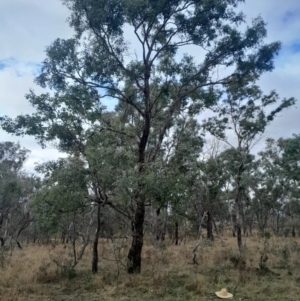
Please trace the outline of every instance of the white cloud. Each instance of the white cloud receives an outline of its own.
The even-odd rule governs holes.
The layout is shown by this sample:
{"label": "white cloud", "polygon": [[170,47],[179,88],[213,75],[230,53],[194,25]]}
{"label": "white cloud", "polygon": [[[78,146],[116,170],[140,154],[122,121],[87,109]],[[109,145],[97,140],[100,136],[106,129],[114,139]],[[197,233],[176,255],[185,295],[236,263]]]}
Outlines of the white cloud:
{"label": "white cloud", "polygon": [[47,46],[58,37],[65,38],[72,36],[72,31],[66,22],[68,11],[66,7],[62,5],[60,0],[43,1],[39,0],[10,0],[8,1],[0,1],[0,39],[1,43],[0,50],[0,59],[9,58],[16,58],[20,61],[31,61],[40,62],[45,58],[44,51]]}
{"label": "white cloud", "polygon": [[[68,11],[59,0],[44,1],[38,0],[11,0],[7,1],[0,1],[0,67],[0,116],[7,115],[14,117],[20,114],[31,113],[33,110],[24,96],[28,92],[30,88],[34,88],[36,92],[43,92],[33,82],[39,68],[39,64],[45,59],[45,48],[49,45],[57,38],[67,38],[71,37],[73,33],[66,22]],[[35,162],[42,162],[56,158],[61,155],[58,151],[52,148],[42,149],[36,142],[33,137],[14,137],[1,130],[1,141],[19,141],[22,146],[31,150],[30,156],[24,167],[29,171],[33,172]]]}
{"label": "white cloud", "polygon": [[272,42],[278,40],[282,41],[283,43],[287,45],[295,41],[299,41],[300,37],[297,35],[299,31],[300,27],[300,21],[299,17],[300,13],[300,1],[291,0],[277,1],[279,0],[267,1],[261,1],[247,0],[244,4],[240,5],[241,10],[243,10],[247,16],[248,20],[250,20],[260,15],[267,23],[268,32],[268,36],[267,41]]}

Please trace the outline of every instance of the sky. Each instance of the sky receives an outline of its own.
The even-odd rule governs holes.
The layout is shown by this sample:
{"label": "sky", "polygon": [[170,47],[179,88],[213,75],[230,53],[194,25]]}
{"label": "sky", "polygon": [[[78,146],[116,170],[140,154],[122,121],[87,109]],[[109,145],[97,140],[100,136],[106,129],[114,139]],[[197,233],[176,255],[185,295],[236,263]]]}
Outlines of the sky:
{"label": "sky", "polygon": [[[41,63],[45,58],[45,49],[57,38],[72,38],[73,32],[66,20],[69,14],[68,9],[58,0],[0,0],[0,116],[6,115],[14,117],[20,114],[29,114],[33,111],[25,97],[31,88],[37,93],[45,92],[34,84],[34,79],[39,73]],[[282,48],[275,61],[275,70],[271,73],[264,74],[259,83],[263,91],[268,92],[275,89],[282,98],[294,97],[300,101],[300,1],[294,0],[246,0],[244,4],[240,4],[240,9],[246,14],[248,23],[260,14],[267,23],[268,36],[265,42],[282,41]],[[25,164],[25,168],[31,173],[34,169],[35,164],[58,158],[61,154],[54,148],[50,147],[43,149],[36,143],[33,137],[13,137],[0,129],[0,141],[19,141],[21,145],[31,151],[29,158]],[[296,106],[285,111],[268,127],[265,137],[271,137],[276,139],[280,137],[291,137],[293,133],[300,133],[300,102]],[[261,141],[254,147],[256,152],[263,148],[265,142]]]}

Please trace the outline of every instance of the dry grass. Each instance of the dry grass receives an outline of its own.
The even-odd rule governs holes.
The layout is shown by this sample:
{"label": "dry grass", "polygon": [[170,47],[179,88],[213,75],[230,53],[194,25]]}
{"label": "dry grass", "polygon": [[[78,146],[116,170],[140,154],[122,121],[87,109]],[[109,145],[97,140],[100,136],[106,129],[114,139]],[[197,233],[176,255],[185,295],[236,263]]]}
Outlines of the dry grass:
{"label": "dry grass", "polygon": [[[284,238],[272,237],[268,240],[255,235],[247,238],[247,247],[241,259],[236,246],[236,240],[227,234],[223,245],[218,239],[213,243],[204,243],[197,256],[198,265],[192,265],[192,250],[196,242],[191,240],[184,244],[177,246],[171,244],[152,246],[146,242],[143,252],[143,270],[141,275],[127,275],[125,267],[128,242],[120,240],[114,242],[103,240],[99,242],[100,254],[99,274],[95,276],[90,273],[91,252],[88,248],[84,257],[76,267],[76,277],[71,268],[72,254],[70,249],[61,245],[24,245],[22,250],[15,249],[10,257],[10,252],[3,254],[0,269],[0,300],[78,300],[143,300],[216,300],[214,292],[224,287],[234,294],[236,300],[299,300],[300,290],[300,272],[298,259],[300,252],[300,238]],[[263,268],[260,266],[262,255],[267,256]]]}

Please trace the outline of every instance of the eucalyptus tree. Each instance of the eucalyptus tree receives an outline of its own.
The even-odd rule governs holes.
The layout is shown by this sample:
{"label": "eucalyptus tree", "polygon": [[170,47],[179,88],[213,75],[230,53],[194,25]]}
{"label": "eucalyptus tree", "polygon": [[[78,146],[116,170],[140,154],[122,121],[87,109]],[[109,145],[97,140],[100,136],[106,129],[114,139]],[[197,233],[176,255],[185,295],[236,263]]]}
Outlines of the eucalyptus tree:
{"label": "eucalyptus tree", "polygon": [[[70,10],[69,24],[75,31],[74,37],[67,40],[58,39],[46,49],[46,58],[42,65],[41,73],[36,79],[36,83],[43,87],[52,89],[56,92],[37,95],[32,91],[26,97],[36,110],[35,114],[19,116],[14,120],[7,117],[2,117],[2,128],[11,133],[22,135],[26,134],[35,136],[42,145],[50,141],[57,141],[59,149],[71,152],[77,151],[83,154],[86,141],[86,129],[98,125],[94,131],[103,130],[126,136],[132,145],[132,156],[135,160],[134,172],[137,180],[133,195],[134,213],[132,227],[132,241],[128,256],[128,273],[137,273],[141,272],[141,255],[143,244],[145,209],[146,201],[144,176],[150,163],[156,162],[157,155],[160,151],[168,130],[173,126],[174,118],[184,110],[188,110],[193,116],[216,101],[213,91],[215,86],[237,81],[250,75],[257,77],[262,73],[273,69],[273,58],[279,52],[280,42],[267,44],[263,42],[266,35],[265,22],[259,17],[253,20],[252,25],[239,32],[238,27],[245,22],[245,16],[237,11],[237,5],[244,0],[163,0],[159,1],[137,0],[132,1],[106,0],[62,0]],[[120,126],[113,128],[101,120],[103,110],[101,104],[102,99],[118,101],[123,112],[130,113],[131,118]],[[219,67],[231,67],[225,75],[219,76]],[[190,54],[184,53],[191,51],[191,45],[199,55],[195,58]],[[149,142],[154,141],[155,147],[150,149]]]}
{"label": "eucalyptus tree", "polygon": [[[87,177],[82,161],[75,157],[51,161],[37,166],[37,171],[43,173],[44,177],[41,188],[36,194],[32,207],[35,213],[35,221],[39,230],[47,233],[50,237],[54,234],[60,233],[67,236],[67,240],[71,241],[73,256],[73,267],[75,267],[81,258],[89,240],[93,218],[93,209],[89,200]],[[82,241],[81,249],[78,253],[76,243],[80,237]],[[88,217],[91,210],[91,221],[89,224]]]}
{"label": "eucalyptus tree", "polygon": [[268,225],[270,220],[272,221],[274,233],[279,231],[279,225],[278,221],[283,209],[282,204],[285,194],[284,184],[285,180],[280,169],[274,164],[274,160],[278,161],[280,157],[278,150],[275,146],[275,140],[270,138],[266,140],[265,149],[258,153],[259,157],[255,163],[254,172],[249,178],[249,187],[253,196],[251,205],[253,213],[254,213],[260,230],[264,232]]}
{"label": "eucalyptus tree", "polygon": [[[106,131],[96,125],[91,129],[88,130],[88,138],[85,145],[85,151],[80,153],[84,156],[86,164],[86,169],[89,175],[89,187],[93,195],[92,202],[97,204],[97,226],[95,236],[93,243],[93,258],[92,269],[93,273],[97,273],[98,255],[98,241],[101,224],[110,222],[100,220],[100,207],[109,206],[115,210],[117,214],[121,215],[127,219],[131,224],[134,222],[133,217],[134,210],[132,206],[132,200],[134,197],[136,182],[134,178],[134,159],[132,156],[132,146],[135,150],[135,147],[125,134],[120,134],[120,131],[124,131],[123,127],[126,127],[126,123],[121,123],[118,114],[110,113],[103,113],[102,120],[110,129]],[[128,116],[125,113],[125,118]]]}
{"label": "eucalyptus tree", "polygon": [[228,173],[226,172],[224,163],[221,154],[212,154],[198,163],[200,174],[198,178],[198,183],[195,184],[196,189],[196,193],[195,195],[199,203],[201,210],[202,211],[198,212],[199,220],[203,216],[203,212],[206,212],[207,227],[207,239],[214,240],[213,231],[213,224],[215,217],[221,218],[228,210],[224,201],[224,192],[226,188],[226,183],[228,179]]}
{"label": "eucalyptus tree", "polygon": [[236,174],[239,167],[240,163],[237,151],[233,146],[224,150],[219,156],[222,163],[222,172],[225,179],[225,183],[223,193],[223,197],[226,201],[229,210],[232,227],[232,233],[235,238],[238,230],[237,225],[237,216],[236,211],[239,210],[241,221],[241,232],[243,230],[245,236],[247,233],[247,228],[251,223],[251,212],[249,212],[251,200],[249,190],[249,178],[253,172],[254,162],[254,156],[250,154],[244,156],[243,168],[240,180],[240,187],[241,193],[239,202],[239,209],[237,209],[236,196]]}
{"label": "eucalyptus tree", "polygon": [[[85,134],[87,138],[84,144],[84,149],[80,151],[75,149],[74,155],[67,158],[48,162],[38,166],[37,170],[45,175],[42,189],[37,193],[35,206],[40,226],[49,231],[60,231],[67,232],[72,239],[74,258],[74,267],[80,259],[87,245],[92,241],[93,245],[92,262],[92,273],[98,273],[98,242],[101,226],[110,222],[101,220],[102,215],[101,210],[104,206],[109,205],[119,213],[121,213],[130,219],[130,209],[125,199],[123,192],[124,187],[123,183],[125,177],[127,180],[125,189],[130,187],[127,170],[127,166],[132,162],[126,151],[126,143],[123,143],[122,139],[117,139],[112,135],[110,131],[106,131],[100,135],[102,128],[95,132],[91,132],[91,129],[87,129]],[[80,252],[76,255],[76,241],[79,237],[83,243]],[[103,119],[110,117],[110,124],[114,123],[113,113],[104,114]],[[93,240],[91,238],[91,233],[95,227],[95,234]],[[116,185],[119,189],[117,198],[115,191]],[[95,124],[93,131],[98,127]],[[122,202],[118,201],[122,197]]]}
{"label": "eucalyptus tree", "polygon": [[272,218],[273,228],[274,232],[278,233],[280,228],[280,219],[288,215],[292,218],[294,214],[299,215],[298,205],[299,201],[299,186],[300,174],[299,169],[300,159],[299,152],[300,140],[299,135],[294,135],[290,138],[281,138],[277,140],[269,138],[266,141],[266,146],[264,150],[259,153],[260,159],[259,158],[260,173],[261,175],[260,192],[264,190],[267,195],[263,202],[263,204],[267,203],[270,211],[269,214]]}
{"label": "eucalyptus tree", "polygon": [[227,85],[227,90],[223,93],[219,93],[220,101],[219,106],[214,110],[219,114],[204,121],[204,126],[210,133],[230,146],[229,151],[233,154],[232,169],[233,167],[234,185],[235,192],[234,194],[236,218],[237,238],[238,248],[242,250],[241,228],[242,200],[246,196],[245,192],[246,188],[243,182],[243,175],[245,171],[246,164],[249,159],[251,148],[256,144],[258,140],[264,132],[267,126],[275,117],[278,113],[294,104],[295,98],[283,99],[274,110],[269,109],[269,106],[277,105],[279,98],[278,94],[274,90],[265,96],[262,91],[255,83],[255,78],[245,78],[238,83]]}
{"label": "eucalyptus tree", "polygon": [[251,202],[251,210],[254,214],[260,231],[264,232],[267,226],[270,215],[274,205],[270,194],[274,191],[274,182],[270,179],[270,175],[262,170],[263,166],[259,165],[258,169],[254,173],[251,178],[249,182],[250,190],[254,193]]}
{"label": "eucalyptus tree", "polygon": [[300,134],[293,134],[293,137],[287,138],[282,138],[278,139],[277,144],[281,152],[281,158],[282,158],[281,162],[277,162],[278,166],[279,164],[283,170],[284,174],[290,179],[292,185],[299,185],[300,181],[300,168],[299,170],[300,162]]}
{"label": "eucalyptus tree", "polygon": [[[165,161],[170,187],[168,190],[169,194],[168,198],[171,212],[171,219],[175,228],[174,238],[176,246],[178,244],[179,234],[179,226],[187,224],[189,217],[187,213],[193,197],[199,173],[198,161],[204,142],[202,135],[201,137],[200,127],[196,120],[187,116],[186,114],[182,114],[176,121],[173,128],[171,137],[168,137],[163,145],[163,149],[167,149]],[[186,225],[185,227],[184,235],[186,235]]]}
{"label": "eucalyptus tree", "polygon": [[[282,139],[284,138],[280,138],[277,142],[278,146],[280,149],[282,154],[281,156],[281,160],[280,164],[284,174],[287,178],[287,183],[286,187],[288,188],[290,201],[288,205],[288,209],[286,213],[293,219],[293,215],[298,215],[299,218],[300,211],[299,208],[300,195],[299,191],[300,187],[300,134],[293,134],[293,137]],[[295,235],[294,224],[293,226],[293,235]]]}
{"label": "eucalyptus tree", "polygon": [[[158,240],[164,240],[167,228],[174,239],[176,244],[178,244],[178,231],[180,226],[186,224],[186,209],[189,203],[197,174],[197,160],[201,151],[203,143],[199,125],[196,120],[188,116],[187,112],[183,112],[174,119],[172,128],[168,130],[159,152],[157,153],[155,161],[148,161],[146,169],[143,174],[145,186],[144,190],[146,202],[149,206],[149,218],[145,220],[150,227],[151,235]],[[150,136],[148,147],[151,154],[155,152],[157,135]],[[153,131],[159,130],[159,127],[153,127]]]}
{"label": "eucalyptus tree", "polygon": [[34,192],[38,187],[38,179],[23,172],[24,163],[28,156],[29,150],[21,147],[19,143],[7,142],[1,142],[0,145],[0,238],[1,246],[4,246],[7,239],[10,239],[11,242],[16,241],[17,245],[21,247],[20,243],[18,239],[22,233],[28,228],[33,219],[33,216],[29,209],[29,204]]}

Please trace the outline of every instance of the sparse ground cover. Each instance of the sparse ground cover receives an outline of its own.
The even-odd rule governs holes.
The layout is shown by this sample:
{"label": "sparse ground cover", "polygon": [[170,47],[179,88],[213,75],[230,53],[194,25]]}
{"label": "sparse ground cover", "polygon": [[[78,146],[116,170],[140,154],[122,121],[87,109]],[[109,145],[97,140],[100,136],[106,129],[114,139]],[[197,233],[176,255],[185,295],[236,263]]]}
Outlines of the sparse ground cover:
{"label": "sparse ground cover", "polygon": [[128,242],[121,240],[109,241],[101,238],[99,245],[101,257],[98,276],[90,273],[91,253],[89,249],[74,271],[72,267],[72,258],[71,247],[53,243],[46,245],[32,244],[24,245],[22,250],[14,249],[12,253],[1,251],[0,288],[0,300],[15,301],[42,300],[134,300],[217,300],[214,292],[224,287],[234,294],[234,300],[299,300],[300,292],[300,263],[298,259],[300,252],[300,238],[284,237],[263,238],[257,234],[248,237],[246,243],[247,247],[241,259],[236,246],[236,240],[228,235],[224,237],[223,242],[217,238],[213,243],[204,241],[202,246],[197,255],[198,265],[192,265],[192,251],[197,241],[189,239],[178,246],[173,245],[167,241],[165,245],[158,244],[154,246],[147,242],[143,251],[143,269],[141,275],[127,275],[126,270],[126,258]]}

